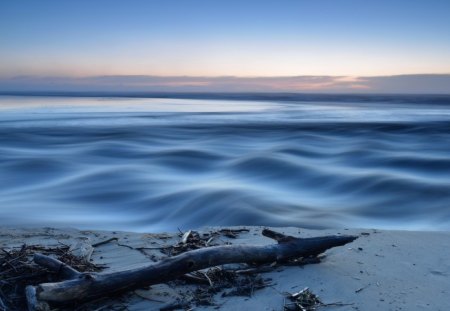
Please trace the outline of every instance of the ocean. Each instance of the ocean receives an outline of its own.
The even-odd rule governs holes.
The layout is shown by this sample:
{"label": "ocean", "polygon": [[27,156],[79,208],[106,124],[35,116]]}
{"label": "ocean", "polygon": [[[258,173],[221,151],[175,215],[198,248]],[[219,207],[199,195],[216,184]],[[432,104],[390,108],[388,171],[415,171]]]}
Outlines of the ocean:
{"label": "ocean", "polygon": [[249,94],[168,95],[157,98],[122,97],[16,96],[0,96],[0,226],[43,226],[136,231],[175,231],[217,225],[298,226],[308,228],[367,228],[421,230],[450,230],[450,96]]}

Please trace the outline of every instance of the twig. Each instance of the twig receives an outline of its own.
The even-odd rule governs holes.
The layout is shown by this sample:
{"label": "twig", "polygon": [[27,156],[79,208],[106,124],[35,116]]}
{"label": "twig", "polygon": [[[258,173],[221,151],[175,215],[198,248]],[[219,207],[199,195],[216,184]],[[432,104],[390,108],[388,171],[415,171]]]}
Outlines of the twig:
{"label": "twig", "polygon": [[0,310],[5,311],[7,311],[8,310],[6,306],[0,296]]}
{"label": "twig", "polygon": [[206,272],[202,272],[202,273],[205,277],[209,283],[210,286],[213,287],[213,283]]}
{"label": "twig", "polygon": [[244,269],[237,270],[233,271],[238,274],[253,274],[269,272],[273,271],[276,267],[276,263],[274,263],[268,266],[260,266],[260,267]]}
{"label": "twig", "polygon": [[182,279],[186,281],[191,282],[197,283],[204,284],[208,285],[209,283],[207,279],[199,277],[192,274],[191,272],[180,277],[180,279]]}
{"label": "twig", "polygon": [[372,284],[369,284],[356,290],[355,289],[355,293],[358,293],[370,286]]}
{"label": "twig", "polygon": [[190,230],[185,233],[183,235],[181,239],[181,243],[180,241],[181,244],[186,244],[188,240],[192,233],[192,231]]}

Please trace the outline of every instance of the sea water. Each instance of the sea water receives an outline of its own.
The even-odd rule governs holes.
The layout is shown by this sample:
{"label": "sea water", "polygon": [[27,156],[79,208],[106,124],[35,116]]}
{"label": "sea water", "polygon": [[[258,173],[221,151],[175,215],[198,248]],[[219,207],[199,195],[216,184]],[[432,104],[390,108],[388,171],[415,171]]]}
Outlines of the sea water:
{"label": "sea water", "polygon": [[49,226],[138,231],[183,230],[213,225],[297,226],[311,228],[362,227],[421,230],[450,230],[450,96],[419,96],[281,96],[269,95],[226,97],[161,98],[0,96],[0,226]]}

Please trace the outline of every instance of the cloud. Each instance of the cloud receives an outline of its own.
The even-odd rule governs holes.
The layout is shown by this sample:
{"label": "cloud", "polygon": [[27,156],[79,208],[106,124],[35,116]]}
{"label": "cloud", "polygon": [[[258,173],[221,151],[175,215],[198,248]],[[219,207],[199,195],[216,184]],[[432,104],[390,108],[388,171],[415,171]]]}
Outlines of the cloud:
{"label": "cloud", "polygon": [[119,92],[288,92],[311,93],[398,93],[415,94],[419,93],[434,94],[450,94],[450,74],[445,75],[408,75],[365,77],[337,76],[303,76],[281,77],[236,77],[232,76],[214,77],[165,76],[115,76],[71,77],[43,77],[25,76],[0,78],[0,92]]}

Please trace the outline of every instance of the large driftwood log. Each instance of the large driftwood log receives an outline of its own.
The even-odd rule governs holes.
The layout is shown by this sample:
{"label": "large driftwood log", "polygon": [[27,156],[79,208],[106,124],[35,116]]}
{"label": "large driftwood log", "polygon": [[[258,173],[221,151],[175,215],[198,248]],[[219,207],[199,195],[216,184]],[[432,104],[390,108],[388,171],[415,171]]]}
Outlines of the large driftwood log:
{"label": "large driftwood log", "polygon": [[210,247],[186,252],[176,256],[167,258],[159,262],[145,267],[110,273],[81,273],[69,266],[53,258],[36,253],[33,260],[38,264],[50,270],[60,273],[61,278],[67,280],[54,283],[45,283],[34,286],[30,286],[26,288],[29,310],[46,310],[48,307],[47,303],[58,303],[62,304],[93,299],[121,292],[164,282],[175,279],[187,273],[218,265],[234,263],[262,263],[281,262],[295,258],[318,255],[330,248],[344,245],[355,240],[357,236],[328,236],[309,238],[297,238],[281,234],[264,228],[262,235],[274,239],[279,243],[262,246],[244,245],[231,245]]}

